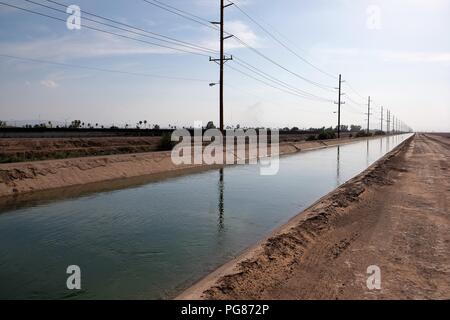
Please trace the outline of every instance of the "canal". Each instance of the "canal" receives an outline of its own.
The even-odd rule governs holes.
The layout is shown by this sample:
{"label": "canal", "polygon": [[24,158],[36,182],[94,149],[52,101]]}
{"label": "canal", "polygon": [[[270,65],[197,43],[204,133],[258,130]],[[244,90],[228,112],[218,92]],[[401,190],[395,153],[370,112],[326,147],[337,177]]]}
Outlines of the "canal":
{"label": "canal", "polygon": [[[81,192],[76,196],[55,196],[53,200],[32,201],[16,200],[0,206],[0,299],[166,299],[172,297],[225,262],[231,259],[326,194],[365,169],[411,135],[399,135],[373,139],[281,157],[279,174],[272,176],[261,176],[257,165],[230,166],[220,170],[210,170],[181,176],[169,177],[126,185],[110,190]],[[66,288],[66,270],[69,265],[78,265],[81,269],[81,291],[71,291]]]}

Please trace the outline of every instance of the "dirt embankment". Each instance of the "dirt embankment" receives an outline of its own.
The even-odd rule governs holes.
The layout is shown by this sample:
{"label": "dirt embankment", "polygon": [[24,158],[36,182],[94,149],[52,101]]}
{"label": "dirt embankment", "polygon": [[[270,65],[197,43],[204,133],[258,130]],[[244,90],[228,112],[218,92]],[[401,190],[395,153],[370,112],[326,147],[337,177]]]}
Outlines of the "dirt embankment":
{"label": "dirt embankment", "polygon": [[[75,158],[27,162],[0,164],[0,197],[58,188],[134,177],[180,171],[200,167],[203,165],[176,165],[171,161],[171,152],[149,152],[143,153]],[[280,142],[280,155],[288,154],[300,151],[321,148],[342,143],[348,143],[359,139],[348,139],[307,142]]]}
{"label": "dirt embankment", "polygon": [[5,163],[57,159],[92,156],[126,154],[157,151],[160,143],[161,137],[155,136],[147,137],[93,137],[71,138],[4,138],[0,139],[0,162]]}
{"label": "dirt embankment", "polygon": [[[392,152],[363,173],[328,195],[239,257],[225,265],[180,295],[178,299],[450,299],[450,179],[449,164],[450,152],[449,139],[442,136],[417,135],[401,147]],[[381,290],[369,290],[366,283],[368,277],[367,268],[372,265],[378,266],[381,271]]]}
{"label": "dirt embankment", "polygon": [[[36,161],[82,157],[112,155],[152,152],[166,149],[161,149],[161,136],[127,136],[105,137],[96,137],[37,138],[0,138],[0,163],[9,163],[31,161]],[[295,144],[305,142],[307,135],[303,134],[280,134],[280,142],[284,144]],[[348,132],[344,139],[348,139]]]}

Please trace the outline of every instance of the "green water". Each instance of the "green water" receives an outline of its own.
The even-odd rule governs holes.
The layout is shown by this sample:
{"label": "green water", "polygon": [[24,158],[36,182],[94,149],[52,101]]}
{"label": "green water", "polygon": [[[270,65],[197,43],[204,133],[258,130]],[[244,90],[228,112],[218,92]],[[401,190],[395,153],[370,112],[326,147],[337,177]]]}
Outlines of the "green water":
{"label": "green water", "polygon": [[[252,165],[225,167],[223,171],[213,170],[182,176],[171,177],[163,180],[124,181],[114,188],[93,188],[59,191],[48,199],[18,199],[3,205],[0,210],[0,298],[18,299],[16,298],[147,299],[170,298],[262,238],[266,234],[291,218],[313,202],[362,171],[409,136],[404,135],[385,138],[381,138],[287,156],[280,159],[280,172],[274,176],[260,176],[258,166]],[[66,289],[66,268],[70,265],[80,265],[82,289],[78,292]]]}

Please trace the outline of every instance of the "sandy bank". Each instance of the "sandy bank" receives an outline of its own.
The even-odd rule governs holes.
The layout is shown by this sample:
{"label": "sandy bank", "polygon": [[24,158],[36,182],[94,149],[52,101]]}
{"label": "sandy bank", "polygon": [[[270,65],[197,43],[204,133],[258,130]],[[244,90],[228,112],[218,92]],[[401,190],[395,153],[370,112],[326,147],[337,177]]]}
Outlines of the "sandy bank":
{"label": "sandy bank", "polygon": [[[381,159],[364,172],[321,199],[256,245],[203,279],[180,295],[178,299],[439,299],[450,298],[450,255],[450,216],[448,211],[449,197],[443,190],[450,190],[449,164],[445,159],[449,157],[448,138],[416,135]],[[382,273],[382,290],[369,290],[366,285],[367,269],[370,264],[379,266]]]}
{"label": "sandy bank", "polygon": [[[177,166],[172,163],[169,152],[149,152],[132,154],[101,156],[27,162],[0,164],[0,197],[10,196],[32,192],[87,184],[141,176],[174,172],[180,172],[201,166],[199,165],[185,165]],[[357,138],[353,139],[346,138],[339,140],[333,140],[306,142],[280,143],[280,155],[290,154],[301,151],[310,150],[362,140]]]}

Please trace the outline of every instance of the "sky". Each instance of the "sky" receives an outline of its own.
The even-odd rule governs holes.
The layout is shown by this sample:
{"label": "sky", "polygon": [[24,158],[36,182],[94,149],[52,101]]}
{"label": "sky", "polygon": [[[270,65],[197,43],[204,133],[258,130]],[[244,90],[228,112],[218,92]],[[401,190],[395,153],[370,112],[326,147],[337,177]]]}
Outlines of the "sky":
{"label": "sky", "polygon": [[[336,125],[338,74],[342,74],[343,101],[341,123],[366,126],[367,100],[371,97],[371,128],[380,128],[381,106],[417,131],[450,131],[450,0],[278,0],[235,0],[238,7],[230,6],[225,9],[225,30],[256,50],[245,47],[235,38],[226,39],[225,51],[236,58],[225,65],[225,125],[309,128]],[[135,126],[138,121],[147,120],[148,124],[191,126],[197,121],[218,123],[218,86],[208,85],[219,81],[219,66],[208,58],[218,58],[214,53],[191,54],[151,45],[154,40],[87,21],[87,15],[81,14],[81,29],[69,30],[66,25],[67,14],[42,7],[38,3],[64,10],[68,5],[78,5],[82,11],[97,14],[138,28],[198,45],[216,51],[219,47],[219,32],[161,9],[142,0],[57,0],[62,6],[43,0],[2,0],[1,2],[60,18],[56,20],[0,4],[0,121],[42,120],[63,123],[77,119],[94,124]],[[220,0],[160,0],[166,4],[186,11],[209,21],[218,21]],[[307,98],[287,92],[283,88],[242,67],[242,60],[290,87],[315,96]],[[240,11],[239,7],[290,49],[283,47]],[[146,41],[138,41],[90,29],[86,26],[94,27]]]}

